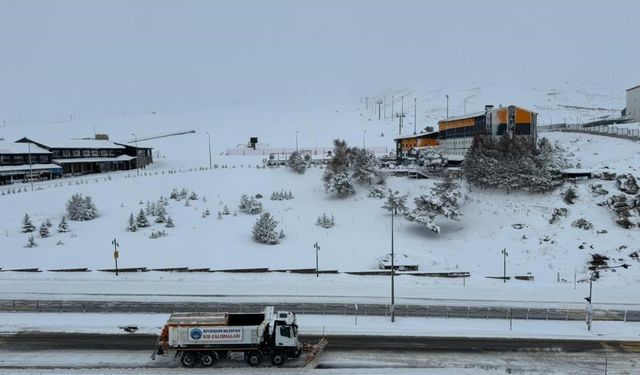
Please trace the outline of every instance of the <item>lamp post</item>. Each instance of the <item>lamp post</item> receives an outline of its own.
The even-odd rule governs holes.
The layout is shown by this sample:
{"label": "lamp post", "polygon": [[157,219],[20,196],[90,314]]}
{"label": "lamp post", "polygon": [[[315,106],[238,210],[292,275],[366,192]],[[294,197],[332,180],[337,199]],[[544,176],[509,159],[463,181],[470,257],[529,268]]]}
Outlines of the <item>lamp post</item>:
{"label": "lamp post", "polygon": [[363,133],[363,150],[366,149],[366,145],[365,138],[367,131],[368,130],[364,130]]}
{"label": "lamp post", "polygon": [[589,297],[584,297],[587,302],[586,311],[586,321],[589,332],[591,330],[592,322],[593,303],[592,300],[593,281],[596,280],[596,275],[598,271],[602,270],[606,270],[616,268],[624,268],[626,269],[630,266],[626,263],[621,265],[615,266],[601,266],[603,267],[593,266],[589,268],[592,272],[589,279]]}
{"label": "lamp post", "polygon": [[208,137],[208,145],[209,159],[210,171],[212,168],[212,162],[211,147],[210,134],[211,133],[207,132],[206,133]]}
{"label": "lamp post", "polygon": [[449,116],[449,96],[447,93],[446,98],[446,117],[448,120]]}
{"label": "lamp post", "polygon": [[136,157],[136,164],[137,176],[139,176],[139,153],[137,140],[137,136],[135,133],[131,133],[135,138]]}
{"label": "lamp post", "polygon": [[33,191],[33,178],[32,165],[32,161],[30,147],[31,142],[28,142],[28,149],[29,167],[29,178],[31,187],[31,191]]}
{"label": "lamp post", "polygon": [[504,248],[501,253],[503,254],[503,283],[506,283],[507,278],[506,275],[506,259],[508,255],[508,253],[506,250],[506,248]]}
{"label": "lamp post", "polygon": [[296,151],[298,151],[298,135],[299,131],[297,129],[296,132],[296,136],[295,140],[296,144],[295,142],[296,146]]}
{"label": "lamp post", "polygon": [[318,258],[319,258],[318,254],[320,249],[320,247],[318,244],[318,242],[317,241],[314,245],[315,250],[316,254],[316,277],[319,277],[319,263]]}
{"label": "lamp post", "polygon": [[118,250],[119,244],[116,239],[115,236],[113,240],[112,239],[112,243],[114,246],[114,251],[113,255],[115,263],[115,273],[117,277],[118,275],[118,262],[119,254]]}
{"label": "lamp post", "polygon": [[395,273],[394,254],[394,217],[397,211],[395,207],[391,209],[391,304],[390,308],[391,322],[395,322],[395,301],[394,280]]}

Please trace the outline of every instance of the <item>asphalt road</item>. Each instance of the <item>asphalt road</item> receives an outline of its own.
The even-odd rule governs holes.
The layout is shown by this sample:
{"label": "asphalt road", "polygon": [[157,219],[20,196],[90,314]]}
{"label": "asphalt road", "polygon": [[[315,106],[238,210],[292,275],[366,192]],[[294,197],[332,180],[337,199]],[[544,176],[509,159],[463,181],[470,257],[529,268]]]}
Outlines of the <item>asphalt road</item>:
{"label": "asphalt road", "polygon": [[[13,312],[69,312],[108,313],[165,313],[198,311],[203,312],[227,311],[232,312],[253,312],[262,311],[267,304],[199,302],[189,303],[173,303],[114,301],[103,302],[95,301],[42,300],[0,300],[0,311]],[[501,305],[472,306],[416,305],[400,304],[395,306],[396,316],[417,317],[434,317],[492,319],[559,320],[585,320],[585,309],[532,308],[512,307]],[[371,304],[359,305],[342,303],[280,303],[275,306],[281,310],[294,311],[299,314],[336,315],[358,315],[387,316],[389,312],[389,305],[381,304]],[[593,320],[640,322],[640,310],[606,310],[594,309]]]}
{"label": "asphalt road", "polygon": [[[568,340],[489,338],[441,337],[347,336],[325,336],[330,341],[327,350],[345,351],[354,350],[443,352],[508,352],[554,350],[570,352],[599,351],[605,349],[610,352],[633,353],[640,353],[640,342],[608,340]],[[15,351],[70,350],[143,350],[153,351],[157,339],[155,335],[143,334],[107,334],[32,332],[20,332],[22,333],[0,335],[0,349]],[[313,343],[319,341],[320,336],[300,336],[301,341]]]}

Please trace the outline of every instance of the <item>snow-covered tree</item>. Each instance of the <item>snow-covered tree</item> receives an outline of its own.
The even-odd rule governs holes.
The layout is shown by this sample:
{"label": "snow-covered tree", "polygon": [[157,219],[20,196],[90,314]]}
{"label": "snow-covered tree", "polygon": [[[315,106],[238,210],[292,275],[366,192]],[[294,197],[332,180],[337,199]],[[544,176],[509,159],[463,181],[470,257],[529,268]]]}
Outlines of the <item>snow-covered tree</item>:
{"label": "snow-covered tree", "polygon": [[458,220],[462,214],[460,210],[458,201],[462,196],[459,184],[450,178],[446,178],[443,182],[437,183],[433,189],[430,195],[421,195],[415,198],[414,201],[416,208],[410,211],[406,216],[409,221],[415,222],[436,233],[440,233],[440,227],[436,224],[435,220],[439,215],[452,220]]}
{"label": "snow-covered tree", "polygon": [[245,194],[243,194],[240,199],[239,210],[244,213],[255,215],[262,212],[263,206],[261,202],[252,197],[249,197]]}
{"label": "snow-covered tree", "polygon": [[440,153],[431,148],[426,148],[418,152],[418,164],[428,169],[435,170],[446,167],[449,161]]}
{"label": "snow-covered tree", "polygon": [[222,212],[223,215],[229,215],[230,213],[230,211],[227,205],[225,205]]}
{"label": "snow-covered tree", "polygon": [[25,214],[22,221],[22,226],[21,231],[24,233],[29,233],[35,231],[36,228],[32,222],[28,214]]}
{"label": "snow-covered tree", "polygon": [[172,219],[169,215],[167,218],[167,223],[166,221],[165,227],[169,228],[173,228],[174,226],[174,224]]}
{"label": "snow-covered tree", "polygon": [[576,188],[570,187],[568,189],[563,192],[562,197],[563,201],[567,204],[571,205],[575,203],[575,201],[578,197],[578,196],[575,189]]}
{"label": "snow-covered tree", "polygon": [[385,202],[381,208],[382,208],[395,214],[399,214],[397,213],[403,214],[408,211],[408,207],[406,206],[406,202],[409,194],[400,195],[399,191],[392,191],[390,188],[388,191],[387,198]]}
{"label": "snow-covered tree", "polygon": [[27,244],[23,247],[27,248],[30,248],[37,247],[37,243],[36,243],[34,238],[32,235],[28,237],[28,239]]}
{"label": "snow-covered tree", "polygon": [[189,200],[198,200],[198,194],[195,192],[191,192],[191,194],[189,196]]}
{"label": "snow-covered tree", "polygon": [[132,232],[136,232],[138,228],[136,224],[136,222],[132,213],[131,213],[129,218],[127,227],[127,231]]}
{"label": "snow-covered tree", "polygon": [[386,196],[386,194],[385,189],[383,185],[374,185],[370,190],[367,196],[371,198],[382,199]]}
{"label": "snow-covered tree", "polygon": [[45,226],[46,224],[47,228],[51,228],[52,226],[52,224],[49,218],[48,217],[45,221]]}
{"label": "snow-covered tree", "polygon": [[355,189],[347,172],[340,172],[340,173],[333,175],[329,181],[325,183],[325,190],[328,192],[334,192],[340,197],[346,197],[355,194]]}
{"label": "snow-covered tree", "polygon": [[276,229],[278,222],[274,219],[270,213],[266,212],[261,215],[257,220],[253,228],[252,233],[254,240],[260,243],[270,244],[274,244],[278,243],[278,233]]}
{"label": "snow-covered tree", "polygon": [[97,209],[90,196],[83,197],[82,194],[74,194],[69,200],[66,204],[67,215],[68,215],[70,220],[79,221],[84,221],[91,220],[97,217]]}
{"label": "snow-covered tree", "polygon": [[294,151],[290,156],[288,160],[288,165],[291,169],[300,174],[304,174],[307,168],[307,163],[303,157],[298,151]]}
{"label": "snow-covered tree", "polygon": [[69,231],[68,224],[64,215],[62,218],[59,224],[58,225],[57,232],[61,233],[65,233]]}
{"label": "snow-covered tree", "polygon": [[162,223],[166,222],[166,218],[167,212],[165,206],[162,204],[157,204],[156,207],[156,217],[155,222],[158,223]]}
{"label": "snow-covered tree", "polygon": [[317,218],[316,225],[326,229],[333,227],[335,225],[335,221],[333,215],[330,217],[325,214],[327,213],[323,213],[322,215]]}
{"label": "snow-covered tree", "polygon": [[150,225],[148,221],[147,217],[145,213],[141,208],[136,218],[136,225],[138,228],[142,228],[149,227]]}
{"label": "snow-covered tree", "polygon": [[39,230],[39,234],[41,238],[44,238],[49,237],[49,230],[45,223],[43,222],[40,227]]}
{"label": "snow-covered tree", "polygon": [[368,150],[359,148],[351,148],[349,153],[350,163],[354,179],[359,182],[364,184],[381,183],[383,176],[378,172],[379,164],[379,160],[376,158],[374,153]]}

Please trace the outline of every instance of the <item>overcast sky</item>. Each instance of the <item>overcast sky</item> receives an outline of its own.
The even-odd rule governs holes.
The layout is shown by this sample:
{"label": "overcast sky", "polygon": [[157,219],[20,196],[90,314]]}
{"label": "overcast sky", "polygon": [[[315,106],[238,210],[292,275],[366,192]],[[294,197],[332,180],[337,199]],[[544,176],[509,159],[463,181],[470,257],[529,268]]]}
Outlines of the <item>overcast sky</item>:
{"label": "overcast sky", "polygon": [[141,1],[62,1],[0,0],[0,119],[53,119],[71,113],[84,117],[117,115],[122,112],[199,110],[237,101],[250,103],[272,95],[284,97],[305,92],[314,95],[353,93],[404,87],[478,84],[521,79],[528,87],[578,82],[610,88],[613,74],[618,91],[640,83],[639,2],[635,1],[397,1],[237,1]]}

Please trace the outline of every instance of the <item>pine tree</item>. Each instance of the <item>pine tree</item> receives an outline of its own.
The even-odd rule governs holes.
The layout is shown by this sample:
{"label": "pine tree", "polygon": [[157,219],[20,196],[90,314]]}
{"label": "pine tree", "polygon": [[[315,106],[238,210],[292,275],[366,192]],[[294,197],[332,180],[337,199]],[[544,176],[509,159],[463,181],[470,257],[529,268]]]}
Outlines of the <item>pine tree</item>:
{"label": "pine tree", "polygon": [[225,205],[222,212],[223,215],[229,215],[230,213],[230,211],[227,205]]}
{"label": "pine tree", "polygon": [[36,229],[31,220],[28,214],[25,214],[22,221],[22,227],[21,231],[24,233],[28,233],[32,232]]}
{"label": "pine tree", "polygon": [[45,223],[42,223],[39,229],[39,234],[41,238],[45,238],[49,236],[49,230]]}
{"label": "pine tree", "polygon": [[360,183],[365,183],[370,185],[375,181],[380,180],[381,176],[378,172],[379,161],[372,152],[364,149],[356,148],[352,148],[349,154],[351,162],[350,162],[353,173],[353,178]]}
{"label": "pine tree", "polygon": [[325,190],[328,192],[334,192],[340,197],[346,197],[355,194],[355,189],[349,177],[347,172],[341,172],[332,176],[328,183],[325,184]]}
{"label": "pine tree", "polygon": [[162,223],[166,222],[166,214],[167,214],[165,206],[163,204],[160,204],[156,205],[156,214],[157,216],[155,220],[156,223]]}
{"label": "pine tree", "polygon": [[254,240],[260,243],[270,244],[274,244],[278,243],[278,233],[276,232],[276,228],[278,223],[271,215],[270,213],[266,212],[259,217],[254,226],[252,232]]}
{"label": "pine tree", "polygon": [[132,232],[136,232],[138,228],[137,227],[133,214],[131,213],[129,218],[127,227],[127,231]]}
{"label": "pine tree", "polygon": [[575,203],[575,201],[578,197],[576,190],[572,187],[570,187],[563,193],[562,198],[565,203],[570,205]]}
{"label": "pine tree", "polygon": [[141,208],[136,218],[136,226],[139,228],[149,227],[149,223],[146,216],[144,211]]}
{"label": "pine tree", "polygon": [[46,224],[47,228],[51,228],[52,227],[52,223],[51,223],[50,219],[47,218],[45,222],[45,226]]}
{"label": "pine tree", "polygon": [[304,174],[307,168],[307,164],[302,156],[298,151],[294,151],[290,156],[288,160],[288,165],[291,169],[300,174]]}
{"label": "pine tree", "polygon": [[68,224],[64,215],[62,218],[58,226],[57,231],[57,232],[61,233],[65,233],[69,231]]}
{"label": "pine tree", "polygon": [[172,218],[169,216],[168,215],[167,221],[165,227],[169,228],[173,228],[174,226],[174,224]]}
{"label": "pine tree", "polygon": [[454,181],[450,178],[446,178],[445,180],[435,185],[430,195],[421,195],[413,200],[417,207],[410,212],[406,216],[409,221],[416,222],[423,225],[428,229],[436,233],[440,233],[440,227],[434,222],[438,215],[449,219],[457,221],[462,214],[459,208],[459,204],[458,200],[462,197],[459,184]]}
{"label": "pine tree", "polygon": [[387,199],[381,208],[386,210],[392,212],[392,214],[398,214],[398,213],[402,214],[407,213],[408,209],[406,205],[406,201],[408,197],[408,194],[400,195],[399,191],[393,191],[389,189],[387,195]]}
{"label": "pine tree", "polygon": [[34,238],[32,235],[28,237],[28,241],[26,245],[23,247],[27,248],[30,248],[37,247],[37,243],[36,243]]}
{"label": "pine tree", "polygon": [[66,209],[70,220],[78,221],[82,221],[91,220],[97,217],[97,208],[93,203],[91,197],[83,197],[82,194],[74,194],[66,204]]}

